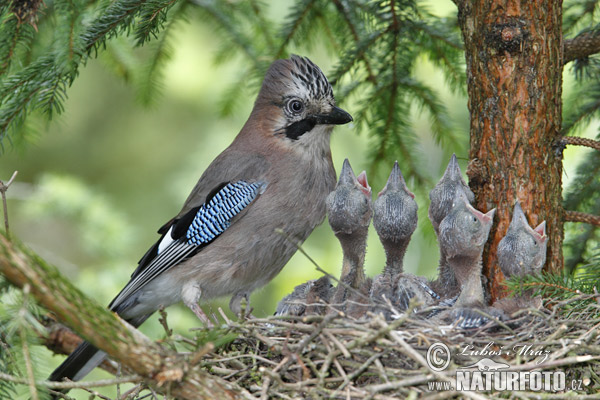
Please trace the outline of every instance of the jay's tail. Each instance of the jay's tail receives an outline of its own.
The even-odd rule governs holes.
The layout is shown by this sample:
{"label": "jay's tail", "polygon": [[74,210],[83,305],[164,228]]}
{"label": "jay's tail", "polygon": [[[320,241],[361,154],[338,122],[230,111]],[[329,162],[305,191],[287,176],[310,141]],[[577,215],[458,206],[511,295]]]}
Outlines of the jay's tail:
{"label": "jay's tail", "polygon": [[[47,380],[59,382],[65,379],[73,381],[77,381],[83,378],[96,367],[102,363],[106,358],[106,353],[98,349],[88,342],[84,340],[65,360],[65,361],[54,370]],[[132,326],[137,327],[141,325],[151,314],[146,315],[134,318],[128,321]],[[63,389],[59,392],[64,393],[68,392],[68,389]],[[60,399],[56,396],[52,396],[52,399]]]}

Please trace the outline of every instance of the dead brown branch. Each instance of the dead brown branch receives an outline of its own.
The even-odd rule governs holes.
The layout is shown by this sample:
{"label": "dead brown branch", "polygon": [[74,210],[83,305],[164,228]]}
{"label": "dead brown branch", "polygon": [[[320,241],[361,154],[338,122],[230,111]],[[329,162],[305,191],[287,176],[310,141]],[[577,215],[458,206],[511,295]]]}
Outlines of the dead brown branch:
{"label": "dead brown branch", "polygon": [[600,141],[595,140],[581,137],[571,136],[566,136],[561,139],[561,142],[565,145],[575,145],[588,147],[596,150],[600,150]]}
{"label": "dead brown branch", "polygon": [[598,216],[591,214],[581,212],[565,210],[564,215],[564,222],[581,222],[586,223],[597,226],[600,226],[600,216]]}

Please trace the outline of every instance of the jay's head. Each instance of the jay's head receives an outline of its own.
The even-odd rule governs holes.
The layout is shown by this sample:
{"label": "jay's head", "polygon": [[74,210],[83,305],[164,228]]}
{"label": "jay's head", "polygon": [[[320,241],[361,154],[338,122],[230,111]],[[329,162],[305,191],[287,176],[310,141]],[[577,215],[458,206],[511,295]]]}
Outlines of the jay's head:
{"label": "jay's head", "polygon": [[462,257],[471,259],[479,257],[488,238],[489,232],[493,222],[493,217],[495,213],[495,208],[484,214],[477,210],[469,204],[468,198],[462,194],[456,201],[451,211],[442,221],[439,226],[439,241],[448,257]]}
{"label": "jay's head", "polygon": [[336,235],[351,235],[356,233],[365,234],[371,220],[372,215],[371,198],[371,189],[367,181],[367,177],[364,171],[356,177],[347,159],[344,162],[336,188],[327,198],[327,209],[330,226]]}
{"label": "jay's head", "polygon": [[523,211],[518,200],[514,207],[512,219],[507,233],[498,245],[497,255],[498,263],[503,273],[507,278],[515,275],[520,276],[537,273],[541,270],[546,259],[547,238],[545,230],[546,223],[544,221],[535,228],[531,228]]}
{"label": "jay's head", "polygon": [[257,99],[253,113],[256,118],[264,119],[266,130],[270,134],[285,142],[290,146],[303,145],[309,145],[313,142],[324,142],[329,147],[329,135],[334,125],[345,124],[353,120],[351,115],[340,108],[336,107],[332,88],[327,79],[319,67],[305,57],[293,55],[288,59],[283,59],[273,62],[266,74],[263,84]]}
{"label": "jay's head", "polygon": [[417,214],[418,206],[414,199],[414,195],[407,187],[404,178],[396,161],[385,186],[379,194],[374,203],[374,213],[373,220],[374,226],[379,236],[383,240],[398,243],[409,239],[416,228],[418,219]]}
{"label": "jay's head", "polygon": [[463,179],[455,154],[453,154],[444,174],[438,183],[431,191],[429,195],[431,201],[429,209],[429,217],[434,227],[437,231],[440,223],[449,213],[457,199],[462,196],[466,197],[469,202],[473,202],[474,196],[472,192]]}

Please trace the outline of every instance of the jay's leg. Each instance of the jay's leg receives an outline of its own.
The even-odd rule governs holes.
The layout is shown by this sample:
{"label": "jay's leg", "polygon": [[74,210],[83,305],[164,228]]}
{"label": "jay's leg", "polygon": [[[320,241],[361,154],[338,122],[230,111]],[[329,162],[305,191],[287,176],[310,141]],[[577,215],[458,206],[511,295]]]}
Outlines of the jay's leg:
{"label": "jay's leg", "polygon": [[201,297],[202,291],[198,283],[192,282],[183,286],[182,293],[182,299],[184,303],[200,320],[205,326],[210,328],[214,326],[202,309],[198,303]]}

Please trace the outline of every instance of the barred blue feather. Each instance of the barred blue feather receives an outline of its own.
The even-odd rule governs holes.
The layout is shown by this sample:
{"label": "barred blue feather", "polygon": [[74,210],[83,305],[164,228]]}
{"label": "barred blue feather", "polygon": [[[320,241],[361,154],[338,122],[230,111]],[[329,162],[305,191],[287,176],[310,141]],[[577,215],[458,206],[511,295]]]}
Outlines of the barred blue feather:
{"label": "barred blue feather", "polygon": [[130,306],[129,301],[135,301],[133,294],[162,273],[192,256],[203,247],[225,231],[231,224],[231,220],[253,201],[259,194],[263,193],[267,186],[266,182],[254,182],[238,181],[225,184],[205,203],[174,222],[160,240],[140,262],[130,281],[108,307],[117,312]]}
{"label": "barred blue feather", "polygon": [[255,199],[262,189],[264,184],[261,182],[250,183],[243,181],[237,181],[239,182],[229,183],[214,195],[210,201],[200,207],[188,229],[186,234],[187,244],[196,246],[207,243],[213,240],[230,226],[232,218],[238,214],[251,202]]}
{"label": "barred blue feather", "polygon": [[425,283],[419,280],[417,280],[417,281],[422,288],[423,288],[425,292],[429,294],[433,299],[438,300],[440,299],[440,296],[434,291]]}

